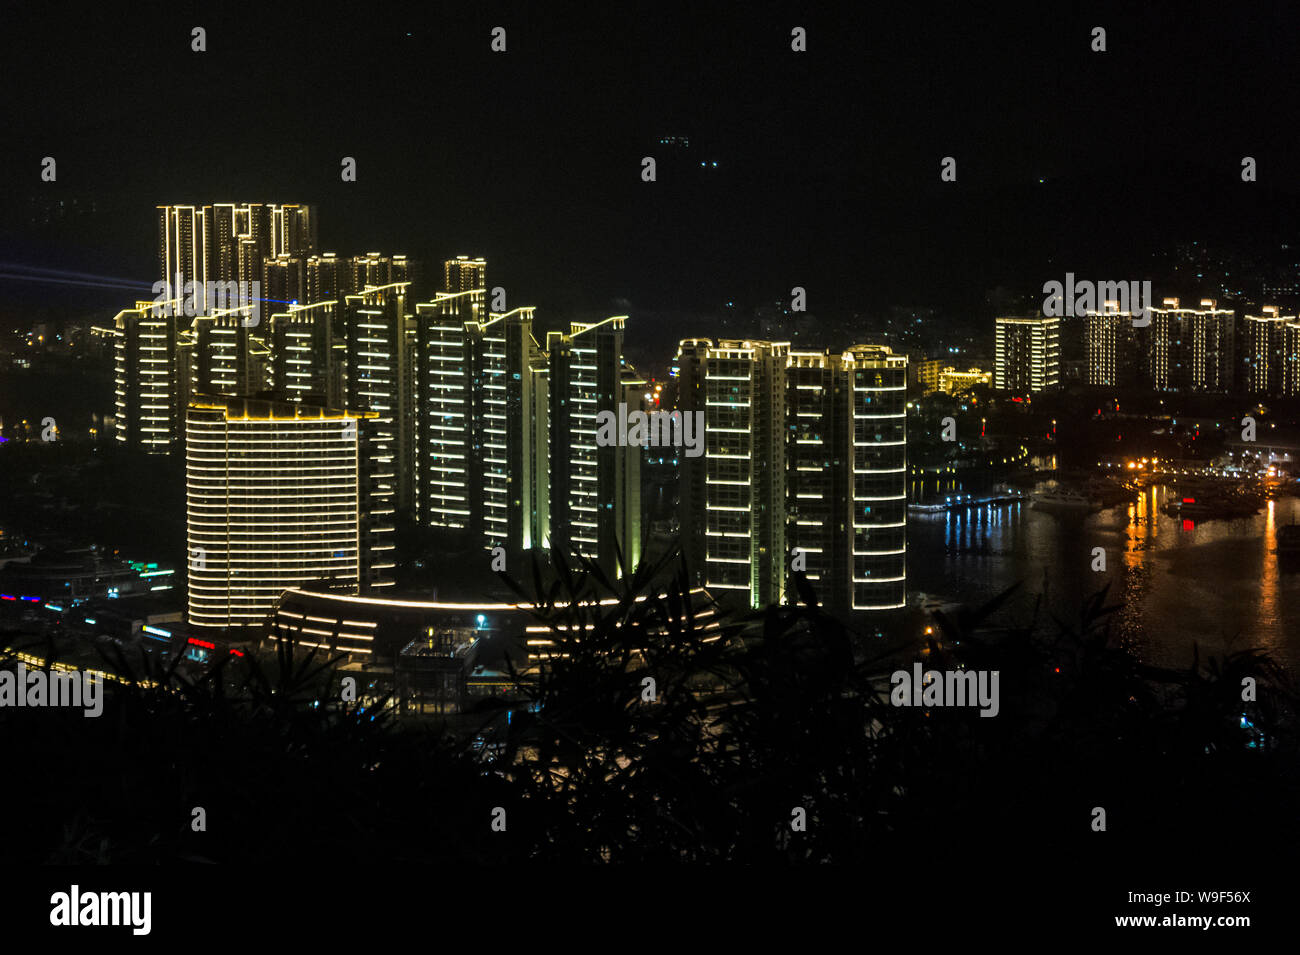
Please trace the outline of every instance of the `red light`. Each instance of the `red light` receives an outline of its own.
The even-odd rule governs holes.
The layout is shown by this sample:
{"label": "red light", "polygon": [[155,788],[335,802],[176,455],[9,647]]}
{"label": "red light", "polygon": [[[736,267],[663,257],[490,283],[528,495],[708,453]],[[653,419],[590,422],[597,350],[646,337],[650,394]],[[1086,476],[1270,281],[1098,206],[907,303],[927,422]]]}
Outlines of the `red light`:
{"label": "red light", "polygon": [[240,657],[244,656],[243,652],[235,649],[231,649],[230,652],[233,655]]}
{"label": "red light", "polygon": [[1193,530],[1195,525],[1193,521],[1189,519],[1184,519],[1182,523],[1182,529],[1185,531],[1189,531]]}
{"label": "red light", "polygon": [[187,642],[190,644],[208,649],[215,649],[215,645],[216,644],[190,637]]}
{"label": "red light", "polygon": [[1196,499],[1192,498],[1184,497],[1182,500],[1182,503],[1187,504],[1194,504]]}

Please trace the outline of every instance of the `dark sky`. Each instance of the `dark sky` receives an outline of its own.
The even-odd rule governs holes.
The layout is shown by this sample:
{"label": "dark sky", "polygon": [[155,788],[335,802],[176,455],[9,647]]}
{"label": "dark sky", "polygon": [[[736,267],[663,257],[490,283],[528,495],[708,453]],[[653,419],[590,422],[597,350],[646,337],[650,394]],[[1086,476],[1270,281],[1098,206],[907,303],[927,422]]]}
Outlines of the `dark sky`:
{"label": "dark sky", "polygon": [[[1296,15],[1284,4],[1056,4],[1009,14],[972,4],[879,9],[876,4],[618,3],[582,8],[559,4],[429,3],[410,15],[382,4],[316,4],[288,14],[237,5],[175,4],[164,16],[37,9],[6,25],[7,123],[1,184],[3,261],[151,280],[157,267],[152,206],[163,202],[292,201],[316,203],[326,250],[403,252],[432,262],[459,252],[488,256],[490,283],[549,311],[709,310],[730,299],[747,306],[805,285],[813,311],[907,302],[974,308],[991,286],[1099,266],[1127,278],[1137,256],[1181,238],[1287,238],[1294,233],[1300,165],[1297,132]],[[54,233],[26,226],[29,196],[93,196],[100,213]],[[690,136],[689,158],[673,162],[656,140],[672,134]],[[31,296],[32,285],[0,280],[0,302]],[[1259,182],[1242,184],[1239,163],[1246,154],[1258,160]],[[39,182],[41,156],[58,160],[58,183]],[[939,182],[940,158],[957,158],[958,182]],[[208,52],[190,52],[190,27],[206,27]],[[658,182],[641,182],[640,159],[659,158]],[[340,182],[341,157],[357,158],[358,182]],[[1090,51],[1092,26],[1107,28],[1107,53]],[[790,51],[793,26],[808,30],[808,53]],[[507,28],[507,53],[490,52],[490,30]]]}

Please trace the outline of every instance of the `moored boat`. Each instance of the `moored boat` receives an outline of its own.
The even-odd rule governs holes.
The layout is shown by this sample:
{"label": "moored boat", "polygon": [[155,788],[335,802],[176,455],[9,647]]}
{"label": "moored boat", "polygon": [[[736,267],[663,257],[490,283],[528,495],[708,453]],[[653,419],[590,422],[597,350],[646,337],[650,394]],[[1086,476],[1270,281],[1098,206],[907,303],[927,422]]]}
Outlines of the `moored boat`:
{"label": "moored boat", "polygon": [[1102,508],[1102,501],[1098,496],[1085,492],[1058,488],[1036,493],[1032,496],[1031,506],[1035,509],[1051,512],[1068,513],[1088,513]]}

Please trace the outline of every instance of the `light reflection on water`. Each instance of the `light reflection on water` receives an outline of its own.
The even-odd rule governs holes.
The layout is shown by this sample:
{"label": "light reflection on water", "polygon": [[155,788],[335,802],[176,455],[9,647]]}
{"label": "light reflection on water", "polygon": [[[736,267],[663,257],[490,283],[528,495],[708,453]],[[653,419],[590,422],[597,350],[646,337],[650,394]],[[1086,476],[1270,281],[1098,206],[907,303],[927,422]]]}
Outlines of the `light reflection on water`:
{"label": "light reflection on water", "polygon": [[[1074,620],[1083,600],[1108,582],[1110,602],[1123,605],[1114,619],[1120,636],[1152,663],[1181,666],[1190,662],[1193,642],[1201,644],[1202,656],[1258,646],[1295,670],[1300,664],[1300,570],[1280,565],[1275,551],[1277,527],[1300,517],[1300,503],[1290,497],[1270,502],[1254,517],[1228,521],[1185,522],[1160,511],[1174,491],[1154,486],[1143,491],[1134,502],[1090,515],[1056,516],[1021,505],[976,508],[933,515],[908,515],[909,589],[978,605],[1020,579],[1025,582],[1012,604],[1012,619],[1029,620],[1036,594],[1044,594],[1044,609]],[[1106,573],[1092,572],[1094,546],[1106,549]]]}

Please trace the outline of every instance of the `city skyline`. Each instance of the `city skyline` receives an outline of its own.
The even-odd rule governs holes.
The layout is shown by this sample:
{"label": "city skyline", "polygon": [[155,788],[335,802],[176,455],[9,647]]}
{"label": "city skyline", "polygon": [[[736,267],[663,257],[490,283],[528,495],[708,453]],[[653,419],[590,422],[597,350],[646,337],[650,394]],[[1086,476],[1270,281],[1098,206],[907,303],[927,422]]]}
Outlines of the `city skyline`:
{"label": "city skyline", "polygon": [[[159,268],[171,270],[156,300],[119,312],[113,327],[95,331],[116,340],[117,440],[152,452],[179,452],[182,422],[209,393],[277,400],[371,417],[358,450],[356,484],[368,533],[391,533],[398,513],[440,532],[457,547],[475,540],[502,563],[559,545],[617,575],[639,565],[651,518],[642,519],[641,452],[599,447],[597,414],[641,405],[646,382],[623,356],[624,315],[536,337],[532,305],[490,312],[488,296],[504,305],[505,289],[487,287],[487,260],[461,254],[443,261],[443,288],[427,302],[412,302],[411,280],[425,269],[405,256],[319,254],[312,237],[321,217],[308,205],[213,204],[159,208]],[[1265,305],[1263,317],[1243,316],[1203,299],[1200,309],[1180,309],[1178,298],[1164,298],[1142,323],[1115,301],[1072,321],[1049,316],[996,318],[992,370],[958,370],[909,347],[896,357],[883,345],[813,351],[771,341],[683,339],[669,373],[677,413],[704,413],[709,463],[732,457],[744,463],[732,474],[679,455],[681,474],[676,522],[698,581],[716,591],[741,591],[750,607],[794,599],[792,568],[820,587],[824,605],[855,612],[906,607],[906,451],[884,468],[859,468],[861,430],[845,439],[847,421],[899,418],[898,447],[906,448],[903,406],[907,381],[953,393],[991,378],[993,390],[1034,395],[1062,387],[1061,322],[1083,333],[1088,385],[1277,395],[1294,386],[1300,341],[1293,318]],[[884,390],[900,393],[888,406],[846,411],[838,403],[861,389],[840,379],[873,352],[899,369]],[[230,308],[203,295],[265,285],[302,294],[303,302],[266,299]],[[362,593],[394,582],[369,570],[354,579]],[[867,597],[872,577],[898,585],[888,597]],[[1233,337],[1249,342],[1239,370],[1234,367]],[[276,280],[271,271],[291,263],[297,278]],[[865,514],[847,517],[835,508],[861,502]],[[746,516],[724,527],[714,519],[725,511]],[[312,572],[299,571],[292,584],[309,585]],[[889,512],[867,548],[879,511]],[[878,470],[895,482],[861,478]]]}

